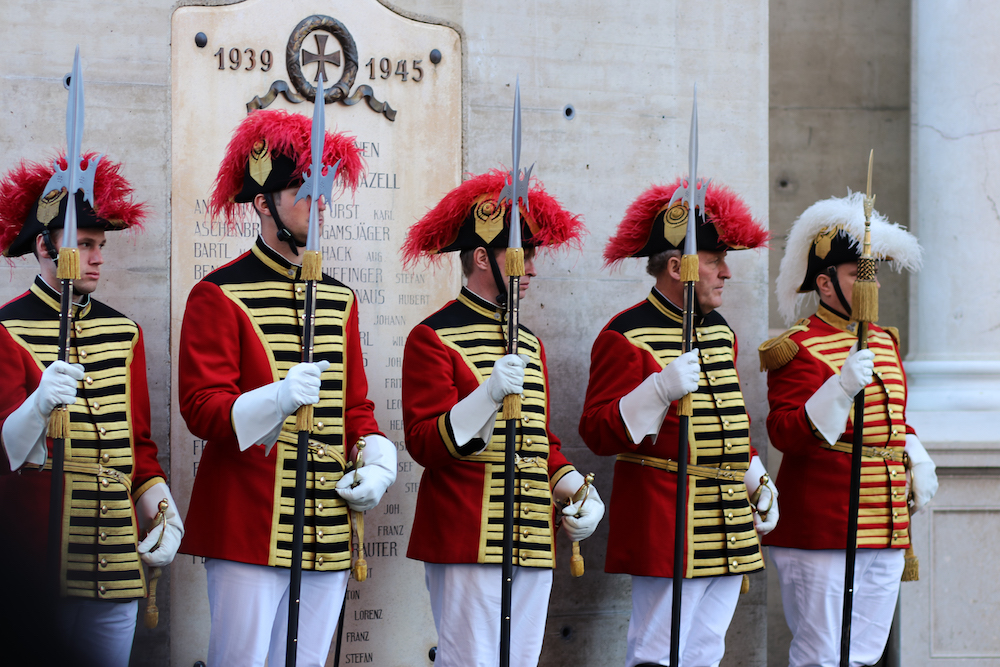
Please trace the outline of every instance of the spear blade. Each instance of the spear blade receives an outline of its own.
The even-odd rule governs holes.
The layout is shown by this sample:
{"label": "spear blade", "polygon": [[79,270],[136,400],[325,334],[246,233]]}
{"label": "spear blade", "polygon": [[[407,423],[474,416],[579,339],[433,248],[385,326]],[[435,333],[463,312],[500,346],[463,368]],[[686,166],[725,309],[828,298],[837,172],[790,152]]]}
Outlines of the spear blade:
{"label": "spear blade", "polygon": [[318,218],[319,199],[323,197],[328,203],[332,196],[332,188],[340,162],[339,159],[331,168],[324,164],[323,159],[325,143],[325,107],[324,78],[321,70],[316,87],[316,95],[311,132],[311,157],[310,168],[296,194],[295,202],[311,196],[309,223],[306,246],[306,251],[318,251],[320,236]]}

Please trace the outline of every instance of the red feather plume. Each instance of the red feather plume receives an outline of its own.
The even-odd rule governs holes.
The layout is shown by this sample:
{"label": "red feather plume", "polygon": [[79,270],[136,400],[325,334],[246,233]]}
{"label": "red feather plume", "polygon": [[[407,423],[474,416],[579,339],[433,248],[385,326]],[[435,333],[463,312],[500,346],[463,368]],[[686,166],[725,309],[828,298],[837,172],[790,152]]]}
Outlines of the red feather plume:
{"label": "red feather plume", "polygon": [[[296,155],[295,175],[300,177],[311,165],[311,118],[278,109],[252,111],[236,128],[228,145],[215,182],[209,205],[209,214],[215,220],[221,214],[227,225],[232,227],[241,217],[240,213],[244,206],[235,202],[234,197],[241,191],[249,157],[254,146],[260,139],[265,139],[272,154]],[[337,180],[342,188],[355,192],[365,171],[365,163],[352,135],[327,131],[325,139],[323,162],[332,166],[337,160],[341,160]]]}
{"label": "red feather plume", "polygon": [[[485,195],[496,199],[505,185],[509,173],[499,169],[493,169],[488,172],[473,176],[445,195],[439,203],[410,228],[401,250],[404,266],[408,267],[423,257],[435,262],[440,256],[438,250],[448,245],[454,240],[478,197]],[[554,246],[566,244],[579,249],[585,229],[581,216],[570,213],[553,197],[546,192],[543,185],[534,178],[533,185],[529,190],[530,217],[540,226],[531,241],[538,246]]]}
{"label": "red feather plume", "polygon": [[[687,185],[686,181],[680,178],[668,185],[654,185],[641,194],[628,208],[614,235],[608,242],[604,250],[605,267],[612,266],[640,251],[648,240],[654,220],[661,209],[668,204],[676,189]],[[723,184],[709,183],[705,195],[705,212],[707,219],[715,224],[722,242],[733,247],[755,248],[765,246],[769,240],[770,234],[759,221],[755,220],[748,206],[741,197]]]}
{"label": "red feather plume", "polygon": [[[39,198],[44,194],[43,190],[54,172],[52,161],[42,163],[23,160],[0,181],[0,248],[7,249],[16,238]],[[93,208],[98,217],[121,229],[136,227],[141,229],[148,216],[148,205],[133,199],[134,190],[121,173],[121,165],[104,156],[98,164],[95,176],[93,199]],[[92,151],[84,154],[81,159],[81,165],[86,165],[98,155]],[[65,153],[61,150],[56,157],[61,168],[65,169],[67,165]]]}

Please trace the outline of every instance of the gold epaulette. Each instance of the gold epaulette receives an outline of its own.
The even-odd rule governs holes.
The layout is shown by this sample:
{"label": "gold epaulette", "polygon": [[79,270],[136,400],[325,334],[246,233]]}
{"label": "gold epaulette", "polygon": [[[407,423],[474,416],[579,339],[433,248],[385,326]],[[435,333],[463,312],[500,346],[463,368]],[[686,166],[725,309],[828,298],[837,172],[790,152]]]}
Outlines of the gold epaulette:
{"label": "gold epaulette", "polygon": [[768,340],[761,344],[758,349],[760,360],[760,371],[766,371],[779,369],[791,361],[799,350],[798,344],[789,337],[796,332],[808,330],[809,319],[801,319],[793,326],[778,336]]}
{"label": "gold epaulette", "polygon": [[897,327],[889,326],[883,326],[882,329],[890,335],[895,342],[896,346],[899,347],[901,343],[900,342],[900,336],[899,331]]}

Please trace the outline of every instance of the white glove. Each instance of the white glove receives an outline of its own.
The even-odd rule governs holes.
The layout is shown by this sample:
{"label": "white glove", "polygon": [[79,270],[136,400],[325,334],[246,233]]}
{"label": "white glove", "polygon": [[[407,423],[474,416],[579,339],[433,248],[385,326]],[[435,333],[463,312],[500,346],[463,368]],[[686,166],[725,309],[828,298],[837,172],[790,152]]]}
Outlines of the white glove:
{"label": "white glove", "polygon": [[638,444],[647,435],[656,435],[671,403],[690,393],[697,391],[700,377],[699,349],[694,349],[674,359],[662,370],[647,377],[640,385],[620,399],[619,410],[634,444]]}
{"label": "white glove", "polygon": [[854,399],[856,395],[872,382],[874,370],[874,353],[871,349],[857,350],[857,344],[855,343],[841,369],[840,376],[840,385],[844,392],[850,399]]}
{"label": "white glove", "polygon": [[457,447],[461,448],[474,438],[479,437],[488,445],[491,439],[497,414],[500,404],[492,399],[487,382],[478,386],[475,390],[456,404],[450,411],[450,421]]}
{"label": "white glove", "polygon": [[[576,542],[584,540],[592,535],[605,513],[605,506],[596,488],[592,484],[588,496],[584,501],[568,504],[562,511],[563,516],[562,525],[566,530],[567,537],[572,541]],[[553,491],[553,499],[570,501],[576,493],[585,482],[585,478],[577,470],[572,470],[562,477]]]}
{"label": "white glove", "polygon": [[18,470],[26,461],[39,466],[45,463],[47,452],[45,436],[49,416],[56,406],[74,404],[77,393],[77,382],[85,378],[83,366],[56,360],[44,370],[37,389],[4,421],[1,437],[12,471]]}
{"label": "white glove", "polygon": [[526,358],[519,355],[508,354],[496,361],[490,376],[486,383],[489,396],[495,403],[500,404],[506,395],[523,393],[524,373],[527,363]]}
{"label": "white glove", "polygon": [[[145,563],[150,567],[162,567],[168,565],[174,559],[184,534],[184,527],[177,511],[177,506],[166,484],[160,482],[146,490],[136,503],[136,513],[141,525],[149,528],[149,534],[138,544],[138,552]],[[165,499],[169,505],[165,512],[166,524],[152,524],[159,510],[158,504]],[[156,546],[162,532],[163,538],[158,547]]]}
{"label": "white glove", "polygon": [[840,436],[846,430],[848,418],[853,407],[854,398],[871,381],[874,367],[874,353],[869,350],[856,351],[856,344],[851,350],[841,370],[841,374],[832,376],[806,401],[805,410],[813,425],[830,445],[835,444]]}
{"label": "white glove", "polygon": [[910,460],[910,484],[914,500],[916,512],[920,513],[936,493],[939,485],[936,473],[936,466],[931,459],[917,436],[913,434],[907,434],[904,449]]}
{"label": "white glove", "polygon": [[329,367],[330,362],[323,360],[315,363],[301,363],[291,368],[284,379],[241,394],[234,403],[232,410],[232,421],[240,450],[244,451],[254,444],[265,444],[267,456],[276,442],[285,419],[303,405],[319,402],[320,380],[321,373]]}
{"label": "white glove", "polygon": [[[762,511],[766,511],[766,518],[757,511],[753,513],[754,526],[758,535],[763,536],[772,531],[776,526],[779,516],[777,495],[778,491],[769,477],[758,499],[757,507]],[[752,496],[760,486],[761,479],[766,474],[766,470],[759,457],[755,455],[751,460],[750,465],[744,477],[744,482],[747,488],[748,497]]]}
{"label": "white glove", "polygon": [[[364,436],[365,444],[362,457],[363,468],[353,470],[345,475],[337,482],[336,487],[341,498],[346,501],[351,510],[362,512],[373,509],[381,499],[387,489],[396,480],[397,463],[396,448],[394,444],[383,436],[375,434]],[[354,460],[359,454],[355,453]]]}

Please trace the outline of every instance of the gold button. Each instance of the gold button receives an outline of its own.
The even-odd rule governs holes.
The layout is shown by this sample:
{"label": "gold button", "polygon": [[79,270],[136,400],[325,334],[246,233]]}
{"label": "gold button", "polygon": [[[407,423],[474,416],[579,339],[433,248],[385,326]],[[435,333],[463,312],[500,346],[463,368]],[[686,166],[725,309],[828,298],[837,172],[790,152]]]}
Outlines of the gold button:
{"label": "gold button", "polygon": [[317,563],[321,565],[324,563],[324,558],[323,556],[319,556],[317,559]]}
{"label": "gold button", "polygon": [[522,510],[522,514],[523,516],[527,516],[531,513],[531,509],[527,507],[523,507]]}
{"label": "gold button", "polygon": [[323,510],[323,506],[324,507],[322,503],[317,503],[317,509],[319,510]]}
{"label": "gold button", "polygon": [[287,270],[287,274],[289,278],[294,278],[296,272],[295,268],[290,268]]}
{"label": "gold button", "polygon": [[726,465],[725,468],[726,470],[730,470],[731,468],[731,466],[730,465]]}
{"label": "gold button", "polygon": [[527,529],[523,529],[522,533],[523,537],[527,538],[529,535],[529,530]]}
{"label": "gold button", "polygon": [[106,589],[104,585],[100,585],[98,590],[102,594],[106,592]]}
{"label": "gold button", "polygon": [[737,537],[733,536],[730,538],[730,542],[733,544],[737,543],[736,542],[736,538]]}
{"label": "gold button", "polygon": [[110,459],[110,455],[106,453],[102,455],[102,462],[107,463],[108,463]]}
{"label": "gold button", "polygon": [[522,417],[523,422],[526,423],[530,423],[530,417],[526,414],[525,413]]}
{"label": "gold button", "polygon": [[318,422],[316,425],[318,429],[323,429],[324,427],[324,423],[322,422]]}
{"label": "gold button", "polygon": [[86,384],[91,385],[93,384],[93,379],[89,376],[88,375],[85,379]]}
{"label": "gold button", "polygon": [[728,514],[728,519],[732,520],[734,518],[734,514],[731,512],[729,513]]}
{"label": "gold button", "polygon": [[728,426],[729,424],[730,423],[726,420],[723,420],[723,424],[724,426]]}
{"label": "gold button", "polygon": [[80,350],[79,353],[80,358],[86,359],[87,357],[88,356],[86,351],[84,350]]}
{"label": "gold button", "polygon": [[738,566],[738,562],[735,560],[734,559],[731,563],[731,567],[733,568],[737,568]]}
{"label": "gold button", "polygon": [[895,510],[893,513],[893,517],[894,519],[898,518],[898,514]]}
{"label": "gold button", "polygon": [[296,287],[295,290],[296,293],[302,293],[302,287]]}
{"label": "gold button", "polygon": [[107,565],[107,560],[106,558],[102,558],[100,561],[101,568],[102,567],[106,567]]}
{"label": "gold button", "polygon": [[81,325],[77,324],[75,326],[75,331],[78,333],[82,333],[82,329]]}
{"label": "gold button", "polygon": [[525,442],[527,445],[531,445],[532,444],[532,440],[530,438],[526,438],[525,441]]}
{"label": "gold button", "polygon": [[325,535],[324,534],[322,530],[318,530],[317,532],[317,536],[320,538],[321,538]]}
{"label": "gold button", "polygon": [[883,375],[881,371],[877,371],[875,374],[880,378],[882,378]]}
{"label": "gold button", "polygon": [[894,539],[897,539],[897,534],[895,531],[892,535],[893,540]]}
{"label": "gold button", "polygon": [[321,457],[325,456],[325,449],[323,448],[319,448],[317,451],[317,455]]}
{"label": "gold button", "polygon": [[103,487],[107,487],[109,484],[109,483],[108,479],[104,478],[103,477],[100,481],[100,482]]}
{"label": "gold button", "polygon": [[733,446],[731,442],[730,441],[726,441],[726,448],[731,450]]}
{"label": "gold button", "polygon": [[898,434],[898,430],[894,428],[893,428],[891,432],[892,435],[896,435]]}
{"label": "gold button", "polygon": [[101,435],[106,435],[107,430],[103,427],[100,427],[98,430]]}
{"label": "gold button", "polygon": [[730,488],[727,492],[729,496],[733,496],[734,494],[734,489]]}
{"label": "gold button", "polygon": [[320,484],[325,484],[326,482],[325,476],[321,476],[319,479]]}
{"label": "gold button", "polygon": [[107,514],[108,512],[108,508],[106,505],[102,505],[100,509],[101,514]]}
{"label": "gold button", "polygon": [[95,410],[99,410],[100,408],[100,404],[96,402],[92,403],[92,409]]}
{"label": "gold button", "polygon": [[524,482],[522,486],[523,490],[527,492],[528,491],[531,489],[530,485],[528,482]]}
{"label": "gold button", "polygon": [[894,477],[896,475],[896,471],[894,470],[890,470],[890,476]]}

